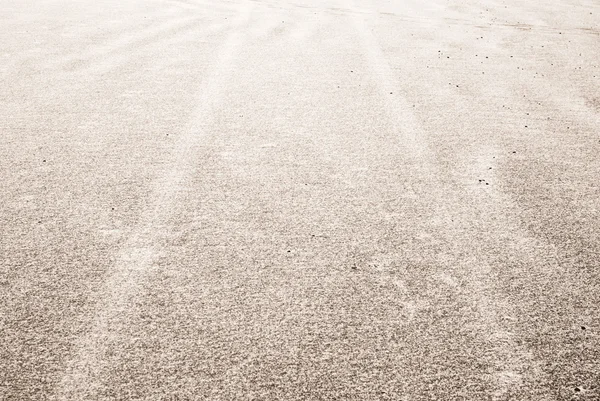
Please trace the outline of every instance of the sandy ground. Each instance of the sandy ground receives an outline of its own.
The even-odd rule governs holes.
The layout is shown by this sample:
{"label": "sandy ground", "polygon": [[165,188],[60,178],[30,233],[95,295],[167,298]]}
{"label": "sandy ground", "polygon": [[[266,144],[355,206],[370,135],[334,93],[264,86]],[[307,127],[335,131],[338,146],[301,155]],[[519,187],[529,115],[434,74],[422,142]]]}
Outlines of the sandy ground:
{"label": "sandy ground", "polygon": [[0,400],[600,400],[600,3],[594,0],[397,0],[103,0],[0,0]]}

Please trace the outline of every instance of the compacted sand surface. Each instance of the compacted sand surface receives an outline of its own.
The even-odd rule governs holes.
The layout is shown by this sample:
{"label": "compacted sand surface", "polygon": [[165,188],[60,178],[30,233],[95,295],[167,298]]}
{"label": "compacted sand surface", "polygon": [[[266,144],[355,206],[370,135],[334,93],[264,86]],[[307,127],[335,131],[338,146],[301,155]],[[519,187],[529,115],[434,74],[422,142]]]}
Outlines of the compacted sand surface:
{"label": "compacted sand surface", "polygon": [[600,400],[600,3],[594,0],[351,0],[0,0],[0,400]]}

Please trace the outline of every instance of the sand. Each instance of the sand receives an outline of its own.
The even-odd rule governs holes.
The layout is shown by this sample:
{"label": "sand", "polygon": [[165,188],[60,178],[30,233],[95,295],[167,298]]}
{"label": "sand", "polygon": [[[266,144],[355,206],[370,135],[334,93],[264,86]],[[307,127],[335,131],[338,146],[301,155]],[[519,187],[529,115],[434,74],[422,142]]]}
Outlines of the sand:
{"label": "sand", "polygon": [[600,400],[600,5],[597,1],[449,0],[321,0],[105,0],[0,1],[0,400]]}

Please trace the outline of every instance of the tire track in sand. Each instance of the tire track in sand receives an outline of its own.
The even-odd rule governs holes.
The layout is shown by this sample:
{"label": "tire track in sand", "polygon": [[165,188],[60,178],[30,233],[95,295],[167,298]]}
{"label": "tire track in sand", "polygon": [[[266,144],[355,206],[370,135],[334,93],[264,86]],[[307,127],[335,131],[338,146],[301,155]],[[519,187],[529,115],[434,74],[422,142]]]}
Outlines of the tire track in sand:
{"label": "tire track in sand", "polygon": [[[116,339],[116,328],[128,324],[124,321],[128,307],[139,291],[144,280],[161,252],[157,243],[161,237],[161,227],[165,226],[176,205],[178,194],[185,185],[194,169],[196,152],[204,135],[202,129],[211,118],[220,101],[222,89],[226,81],[228,72],[232,70],[238,50],[243,46],[244,36],[236,29],[226,39],[219,52],[213,67],[200,87],[197,109],[187,128],[174,147],[170,169],[163,175],[157,178],[152,187],[148,205],[141,215],[140,220],[121,249],[114,265],[110,270],[99,294],[89,331],[83,334],[74,345],[72,356],[65,369],[64,375],[51,399],[68,400],[99,399],[103,386],[102,379],[103,371],[110,368],[105,361],[110,349],[110,343]],[[240,4],[239,12],[235,25],[239,27],[248,21],[252,8],[248,2]]]}
{"label": "tire track in sand", "polygon": [[[499,292],[487,278],[491,275],[490,268],[486,262],[479,259],[477,254],[469,254],[464,256],[453,255],[454,262],[459,262],[468,271],[460,272],[472,285],[468,285],[467,291],[463,292],[460,288],[456,288],[456,296],[467,293],[470,298],[474,300],[480,315],[480,322],[490,335],[485,339],[489,344],[493,366],[493,372],[490,380],[494,387],[491,399],[498,400],[504,399],[511,393],[523,385],[522,372],[534,371],[539,374],[535,367],[535,363],[529,350],[518,345],[513,336],[504,326],[500,317],[512,314],[510,305],[506,303],[499,305],[496,300],[488,295]],[[364,22],[364,16],[359,12],[349,12],[348,16],[357,32],[368,63],[380,84],[380,94],[384,99],[388,113],[407,155],[419,161],[421,168],[426,170],[431,178],[431,185],[442,189],[443,183],[434,177],[444,173],[436,167],[433,151],[428,147],[427,140],[418,134],[422,129],[412,108],[404,96],[388,97],[389,89],[395,87],[393,71],[375,38]],[[444,204],[437,207],[435,214],[441,214],[436,219],[443,219],[448,225],[448,232],[454,231],[458,226],[451,217],[452,213]],[[454,190],[448,188],[444,191],[445,201],[465,209],[469,207]],[[353,3],[344,5],[351,10],[357,10]]]}

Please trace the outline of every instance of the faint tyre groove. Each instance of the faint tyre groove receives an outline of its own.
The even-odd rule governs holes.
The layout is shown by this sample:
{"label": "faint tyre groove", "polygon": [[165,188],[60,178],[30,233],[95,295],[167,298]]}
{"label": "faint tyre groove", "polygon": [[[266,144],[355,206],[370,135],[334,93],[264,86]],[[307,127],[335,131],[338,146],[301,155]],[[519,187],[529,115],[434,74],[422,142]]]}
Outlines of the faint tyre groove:
{"label": "faint tyre groove", "polygon": [[[120,250],[115,264],[110,270],[99,296],[89,331],[78,339],[74,347],[73,355],[65,370],[64,375],[52,399],[67,400],[102,399],[106,384],[102,382],[103,373],[111,367],[106,365],[107,353],[111,351],[111,345],[118,340],[119,327],[128,324],[124,320],[130,303],[136,296],[144,279],[153,266],[161,252],[158,243],[161,237],[159,228],[164,226],[176,206],[178,194],[185,186],[197,162],[195,155],[203,137],[207,134],[204,130],[219,103],[227,75],[235,62],[236,54],[243,44],[245,36],[237,30],[230,34],[221,48],[213,66],[213,71],[207,76],[199,90],[198,107],[186,131],[179,139],[173,150],[172,164],[166,172],[155,181],[151,192],[149,204],[138,223]],[[247,20],[250,10],[246,3],[242,3],[236,20],[241,23]]]}
{"label": "faint tyre groove", "polygon": [[[485,340],[492,344],[494,353],[492,358],[496,363],[493,381],[495,387],[493,395],[493,400],[502,400],[511,392],[523,384],[521,373],[532,367],[534,363],[530,352],[526,349],[517,345],[499,321],[496,303],[485,294],[489,292],[496,293],[500,292],[491,284],[486,284],[484,279],[489,278],[489,271],[479,269],[486,264],[478,266],[471,261],[465,265],[465,271],[461,271],[461,275],[466,275],[472,283],[469,287],[471,291],[469,296],[475,299],[481,317],[481,321],[493,335]],[[432,185],[443,186],[442,182],[435,178],[443,174],[438,170],[432,152],[428,147],[426,139],[419,136],[422,131],[416,116],[402,96],[389,97],[386,88],[394,87],[390,83],[392,75],[391,69],[373,36],[364,24],[362,18],[357,14],[352,14],[352,19],[361,37],[370,65],[382,86],[380,93],[386,100],[390,117],[394,122],[401,144],[408,144],[406,149],[414,159],[421,161],[421,167],[428,169],[432,178]],[[441,199],[437,199],[439,209],[434,214],[443,217],[447,225],[452,214],[441,205]],[[450,203],[469,207],[460,197]],[[449,189],[444,191],[447,202],[454,191]],[[510,315],[510,305],[503,308]],[[457,298],[464,297],[456,293]],[[452,223],[448,229],[453,230]]]}
{"label": "faint tyre groove", "polygon": [[174,35],[182,33],[195,27],[202,19],[195,17],[193,18],[187,18],[182,22],[165,24],[159,28],[146,33],[142,36],[137,34],[132,38],[120,41],[121,43],[108,45],[108,48],[104,50],[93,50],[79,56],[73,56],[65,60],[61,60],[56,64],[50,64],[47,68],[62,70],[66,70],[70,72],[87,72],[88,69],[93,68],[104,63],[109,64],[111,68],[117,68],[131,58],[135,57],[136,52],[143,51],[145,47],[158,44]]}

